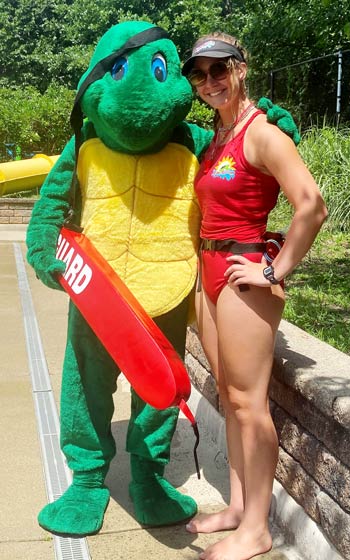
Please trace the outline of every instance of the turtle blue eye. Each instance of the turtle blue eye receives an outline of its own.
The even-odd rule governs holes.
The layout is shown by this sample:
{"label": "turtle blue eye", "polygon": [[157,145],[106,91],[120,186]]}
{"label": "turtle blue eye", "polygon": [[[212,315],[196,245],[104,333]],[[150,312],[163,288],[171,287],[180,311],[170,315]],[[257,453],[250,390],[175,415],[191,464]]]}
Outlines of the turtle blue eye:
{"label": "turtle blue eye", "polygon": [[129,67],[128,60],[124,57],[119,57],[115,62],[113,66],[111,71],[111,75],[114,80],[121,80],[126,74],[128,70],[128,65]]}
{"label": "turtle blue eye", "polygon": [[153,59],[151,69],[152,67],[152,72],[155,77],[159,82],[163,82],[167,79],[167,75],[168,75],[166,62],[165,58],[161,55],[160,54],[156,54]]}

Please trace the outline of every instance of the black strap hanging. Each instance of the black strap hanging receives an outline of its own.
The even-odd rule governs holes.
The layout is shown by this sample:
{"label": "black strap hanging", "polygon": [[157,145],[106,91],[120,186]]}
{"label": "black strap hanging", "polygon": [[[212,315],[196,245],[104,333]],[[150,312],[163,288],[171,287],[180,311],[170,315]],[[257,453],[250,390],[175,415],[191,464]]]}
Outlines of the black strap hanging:
{"label": "black strap hanging", "polygon": [[198,479],[201,479],[198,457],[197,452],[197,448],[199,444],[200,437],[197,423],[194,416],[185,400],[181,399],[180,403],[178,405],[179,408],[184,414],[190,422],[192,426],[194,433],[196,439],[193,452],[194,456],[195,465]]}

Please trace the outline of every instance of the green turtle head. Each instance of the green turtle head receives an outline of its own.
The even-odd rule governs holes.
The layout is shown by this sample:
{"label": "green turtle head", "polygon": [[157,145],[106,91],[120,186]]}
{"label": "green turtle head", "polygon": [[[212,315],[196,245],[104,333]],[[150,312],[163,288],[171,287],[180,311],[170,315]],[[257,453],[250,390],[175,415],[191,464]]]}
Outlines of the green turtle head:
{"label": "green turtle head", "polygon": [[168,38],[158,38],[122,53],[114,59],[112,54],[123,48],[127,41],[141,32],[156,27],[148,22],[135,21],[121,23],[110,28],[100,40],[93,55],[88,69],[79,82],[78,90],[91,72],[103,60],[112,55],[110,67],[88,86],[82,96],[81,105],[83,112],[93,124],[98,137],[110,148],[128,153],[140,153],[154,151],[162,148],[169,140],[175,127],[185,118],[191,106],[192,98],[192,89],[186,78],[182,76],[179,57],[174,43]]}

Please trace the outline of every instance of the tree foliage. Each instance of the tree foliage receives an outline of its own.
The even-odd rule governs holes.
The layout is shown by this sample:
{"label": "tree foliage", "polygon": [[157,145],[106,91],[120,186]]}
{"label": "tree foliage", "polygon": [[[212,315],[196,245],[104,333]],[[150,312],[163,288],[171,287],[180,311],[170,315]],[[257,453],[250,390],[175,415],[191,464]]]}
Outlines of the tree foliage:
{"label": "tree foliage", "polygon": [[41,91],[45,91],[52,81],[74,89],[78,78],[88,63],[94,45],[99,36],[111,25],[113,16],[111,9],[114,4],[109,0],[101,0],[97,3],[90,0],[13,0],[0,0],[0,85],[8,85],[19,84],[36,86]]}
{"label": "tree foliage", "polygon": [[121,0],[117,3],[113,0],[44,0],[0,0],[0,86],[17,85],[33,85],[43,92],[54,81],[73,89],[81,75],[86,68],[94,47],[98,40],[109,27],[118,22],[133,19],[144,19],[160,25],[171,31],[172,37],[179,47],[180,53],[184,53],[200,33],[209,31],[212,25],[219,26],[224,22],[220,19],[221,9],[214,0],[209,0],[205,5],[199,0],[181,0],[175,3],[169,0],[147,2],[142,0],[127,1]]}
{"label": "tree foliage", "polygon": [[268,76],[269,70],[289,65],[307,59],[350,47],[350,4],[348,0],[236,0],[206,0],[148,0],[98,0],[12,0],[0,0],[0,85],[22,84],[36,86],[41,91],[45,91],[52,80],[73,89],[86,67],[96,42],[111,25],[129,19],[146,19],[162,26],[169,30],[182,58],[199,35],[219,28],[234,34],[243,41],[251,55],[252,76],[264,73]]}
{"label": "tree foliage", "polygon": [[[308,114],[324,114],[328,111],[335,111],[336,103],[337,57],[329,57],[301,65],[290,67],[300,62],[322,57],[338,51],[350,49],[350,4],[348,0],[258,0],[245,0],[243,8],[246,18],[240,34],[250,53],[250,82],[254,94],[271,94],[269,76],[271,70],[285,68],[275,73],[276,83],[276,101],[286,104],[304,120]],[[350,53],[349,51],[343,73],[344,106],[350,102],[350,93],[348,85],[350,81]],[[233,12],[228,24],[234,26]]]}
{"label": "tree foliage", "polygon": [[[301,119],[310,113],[316,113],[334,104],[337,58],[327,58],[322,61],[301,66],[292,66],[301,61],[326,55],[341,49],[349,49],[347,63],[345,59],[343,83],[346,105],[350,108],[350,0],[213,0],[118,0],[37,0],[0,0],[0,87],[6,88],[0,97],[0,113],[10,115],[14,96],[18,96],[15,102],[19,103],[20,92],[13,89],[29,87],[28,94],[23,93],[22,103],[31,111],[26,99],[40,94],[50,106],[51,116],[57,111],[57,122],[61,122],[60,105],[66,109],[66,100],[73,94],[64,92],[64,88],[74,90],[80,77],[85,70],[97,41],[110,26],[123,20],[144,19],[168,29],[179,51],[180,57],[184,59],[196,38],[213,30],[222,30],[238,36],[250,54],[249,88],[254,97],[271,94],[269,76],[272,69],[285,68],[274,73],[276,89],[276,100],[291,110]],[[193,115],[197,121],[204,110],[198,105]],[[8,134],[2,127],[0,131],[3,138]],[[21,119],[25,119],[22,109],[18,109]],[[12,126],[11,135],[17,133]],[[2,117],[1,127],[6,126]],[[22,139],[24,133],[17,130]],[[54,90],[57,100],[51,94]],[[37,132],[41,138],[44,132]]]}

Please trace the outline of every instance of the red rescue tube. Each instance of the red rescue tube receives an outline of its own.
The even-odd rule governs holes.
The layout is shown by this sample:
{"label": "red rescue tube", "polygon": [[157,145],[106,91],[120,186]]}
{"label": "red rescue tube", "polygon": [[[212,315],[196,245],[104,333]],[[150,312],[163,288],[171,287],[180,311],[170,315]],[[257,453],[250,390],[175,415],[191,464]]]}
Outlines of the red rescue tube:
{"label": "red rescue tube", "polygon": [[76,232],[64,227],[60,232],[56,257],[66,263],[66,272],[58,278],[60,283],[111,356],[115,361],[138,395],[146,402],[156,408],[161,409],[178,405],[189,398],[191,389],[189,377],[182,361],[169,341],[136,299],[117,274],[96,249],[84,234]]}

